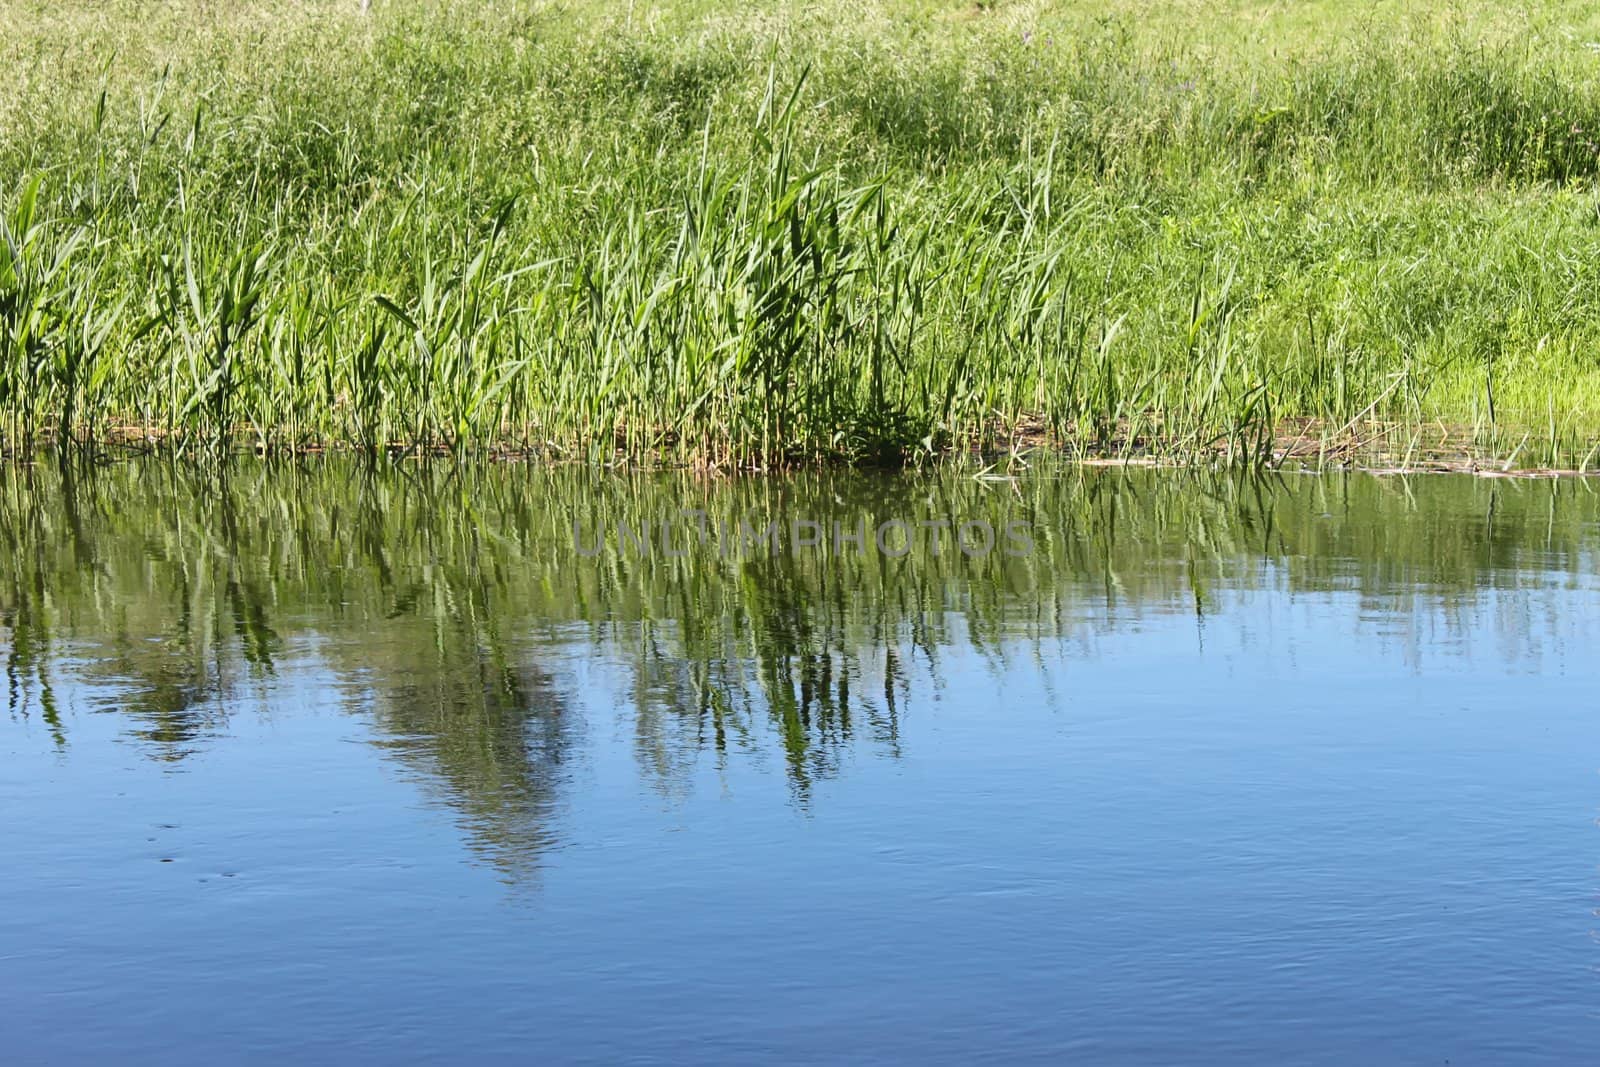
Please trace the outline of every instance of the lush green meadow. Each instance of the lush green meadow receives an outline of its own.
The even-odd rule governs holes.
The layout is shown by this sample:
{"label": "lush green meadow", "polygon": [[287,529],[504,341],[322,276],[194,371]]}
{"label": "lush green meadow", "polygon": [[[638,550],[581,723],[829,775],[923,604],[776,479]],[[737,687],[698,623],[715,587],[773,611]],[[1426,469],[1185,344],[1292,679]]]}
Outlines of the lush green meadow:
{"label": "lush green meadow", "polygon": [[1518,463],[1594,464],[1600,416],[1600,11],[1583,4],[1008,2],[503,2],[304,0],[0,1],[0,215],[0,447],[149,441],[175,447],[521,449],[553,457],[753,465],[840,458],[862,461],[1053,440],[1085,451],[1269,459],[1293,440],[1306,453],[1361,445],[1381,426],[1386,449],[1416,448],[1445,434]]}

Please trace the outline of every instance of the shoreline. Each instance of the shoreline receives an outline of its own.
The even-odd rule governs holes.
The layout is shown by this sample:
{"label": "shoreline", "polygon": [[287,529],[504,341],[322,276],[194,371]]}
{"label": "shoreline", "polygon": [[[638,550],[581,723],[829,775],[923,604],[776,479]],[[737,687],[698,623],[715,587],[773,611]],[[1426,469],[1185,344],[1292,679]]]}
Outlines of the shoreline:
{"label": "shoreline", "polygon": [[[1312,420],[1298,420],[1296,426],[1273,433],[1270,448],[1232,449],[1215,441],[1201,448],[1185,448],[1172,441],[1135,440],[1132,445],[1098,448],[1036,429],[1022,434],[989,433],[987,440],[1010,437],[1006,445],[969,446],[951,445],[865,462],[845,456],[814,456],[763,463],[718,461],[664,450],[642,454],[618,450],[605,454],[579,448],[501,444],[454,449],[446,445],[391,442],[372,450],[342,440],[299,445],[248,443],[244,432],[227,442],[182,439],[183,434],[124,426],[102,438],[71,442],[65,449],[53,438],[26,448],[8,448],[0,441],[0,462],[14,466],[49,461],[105,463],[153,458],[203,465],[248,458],[270,461],[296,461],[335,457],[393,463],[409,461],[472,464],[529,464],[550,467],[576,466],[619,472],[685,471],[714,477],[769,476],[808,471],[883,473],[978,466],[976,477],[1004,480],[1009,474],[988,474],[996,468],[1025,470],[1036,461],[1089,468],[1220,469],[1312,474],[1350,472],[1379,475],[1460,474],[1486,478],[1584,478],[1600,476],[1600,465],[1569,462],[1580,453],[1575,448],[1558,451],[1556,461],[1516,465],[1533,433],[1501,429],[1501,437],[1521,442],[1507,451],[1496,450],[1463,427],[1447,428],[1426,442],[1406,424],[1375,424],[1339,439],[1313,436],[1318,429]],[[1403,451],[1380,442],[1410,441]],[[1597,443],[1583,454],[1591,461],[1600,450]]]}

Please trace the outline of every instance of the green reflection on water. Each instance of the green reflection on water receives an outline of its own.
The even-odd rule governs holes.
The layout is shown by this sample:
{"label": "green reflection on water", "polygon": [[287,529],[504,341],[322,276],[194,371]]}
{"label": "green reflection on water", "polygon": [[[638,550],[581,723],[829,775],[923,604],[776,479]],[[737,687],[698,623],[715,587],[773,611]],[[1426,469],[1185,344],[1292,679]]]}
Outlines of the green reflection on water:
{"label": "green reflection on water", "polygon": [[[939,683],[953,651],[970,652],[997,673],[1017,664],[1047,674],[1065,658],[1092,655],[1095,637],[1150,615],[1192,614],[1198,627],[1241,591],[1349,593],[1358,613],[1464,629],[1473,611],[1522,612],[1499,623],[1509,656],[1538,656],[1539,627],[1526,625],[1530,602],[1491,595],[1510,590],[1554,597],[1593,578],[1600,497],[1586,482],[1511,482],[1458,477],[1286,476],[1052,468],[1001,481],[950,473],[898,476],[814,472],[782,478],[706,481],[678,474],[624,475],[521,466],[367,468],[332,460],[279,467],[239,464],[212,475],[153,461],[75,472],[44,465],[0,468],[0,637],[5,649],[7,705],[13,719],[39,717],[62,746],[71,741],[64,701],[117,712],[153,759],[179,761],[228,731],[228,717],[270,690],[286,662],[315,664],[330,692],[377,725],[386,749],[421,773],[460,813],[482,849],[506,863],[526,862],[545,848],[567,758],[583,728],[563,662],[584,655],[622,672],[637,761],[649,779],[670,790],[706,752],[723,761],[742,751],[779,751],[798,801],[857,744],[895,755],[905,704]],[[991,551],[961,552],[949,532],[971,522],[1025,525],[1029,551],[999,534]],[[889,519],[904,521],[914,546],[904,557],[880,551],[870,531]],[[717,535],[777,522],[780,551]],[[794,547],[795,519],[816,523],[821,544]],[[868,527],[860,549],[832,533]]]}

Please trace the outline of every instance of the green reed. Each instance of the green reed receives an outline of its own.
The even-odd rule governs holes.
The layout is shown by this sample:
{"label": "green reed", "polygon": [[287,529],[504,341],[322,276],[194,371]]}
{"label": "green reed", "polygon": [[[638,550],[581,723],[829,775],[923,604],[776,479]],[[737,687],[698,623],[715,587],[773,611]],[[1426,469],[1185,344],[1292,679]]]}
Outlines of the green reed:
{"label": "green reed", "polygon": [[1283,25],[1262,40],[1226,10],[1101,17],[1077,2],[976,13],[959,5],[873,4],[839,21],[784,4],[763,15],[708,0],[639,16],[629,4],[566,12],[538,4],[377,6],[308,2],[180,17],[125,4],[41,9],[6,0],[4,58],[30,92],[0,105],[0,448],[141,446],[482,452],[743,467],[831,461],[900,463],[971,449],[1005,452],[1046,440],[1084,452],[1276,463],[1288,438],[1305,454],[1343,455],[1372,437],[1402,443],[1452,431],[1477,452],[1522,464],[1586,463],[1600,420],[1597,155],[1600,99],[1556,10],[1509,26],[1470,4],[1445,26],[1399,19],[1385,36],[1331,14]]}

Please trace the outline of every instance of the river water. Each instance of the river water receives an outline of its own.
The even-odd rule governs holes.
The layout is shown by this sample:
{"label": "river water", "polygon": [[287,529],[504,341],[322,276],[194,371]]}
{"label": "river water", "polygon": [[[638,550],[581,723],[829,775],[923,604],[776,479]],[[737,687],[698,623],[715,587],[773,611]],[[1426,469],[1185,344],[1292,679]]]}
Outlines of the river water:
{"label": "river water", "polygon": [[150,460],[67,474],[48,464],[0,468],[0,637],[7,714],[0,721],[0,1047],[13,1063],[793,1062],[1374,1063],[1582,1063],[1600,1047],[1600,828],[1600,490],[1586,482],[1074,469],[712,480],[506,465],[365,467],[329,460],[282,467],[242,463],[209,474]]}

